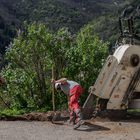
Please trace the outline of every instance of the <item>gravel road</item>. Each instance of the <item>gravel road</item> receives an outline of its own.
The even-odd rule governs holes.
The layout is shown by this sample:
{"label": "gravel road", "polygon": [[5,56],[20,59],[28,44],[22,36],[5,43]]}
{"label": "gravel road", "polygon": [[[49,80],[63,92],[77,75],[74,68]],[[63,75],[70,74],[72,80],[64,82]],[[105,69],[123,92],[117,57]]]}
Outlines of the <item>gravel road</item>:
{"label": "gravel road", "polygon": [[140,122],[134,121],[113,122],[107,121],[101,121],[87,122],[77,130],[73,130],[72,126],[67,125],[53,124],[49,122],[41,122],[29,121],[31,122],[23,121],[0,121],[0,140],[140,140]]}

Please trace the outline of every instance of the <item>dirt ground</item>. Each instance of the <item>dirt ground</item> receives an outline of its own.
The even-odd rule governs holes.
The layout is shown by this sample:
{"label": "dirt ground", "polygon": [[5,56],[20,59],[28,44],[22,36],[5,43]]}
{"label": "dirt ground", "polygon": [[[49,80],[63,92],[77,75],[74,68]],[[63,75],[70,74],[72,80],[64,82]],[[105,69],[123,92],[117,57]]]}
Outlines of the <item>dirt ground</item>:
{"label": "dirt ground", "polygon": [[52,124],[51,122],[45,121],[0,121],[0,140],[140,140],[140,119],[127,120],[123,121],[110,121],[107,119],[100,119],[96,118],[98,119],[88,121],[87,120],[83,126],[82,126],[77,130],[73,130],[73,127],[67,124],[60,123],[56,124]]}

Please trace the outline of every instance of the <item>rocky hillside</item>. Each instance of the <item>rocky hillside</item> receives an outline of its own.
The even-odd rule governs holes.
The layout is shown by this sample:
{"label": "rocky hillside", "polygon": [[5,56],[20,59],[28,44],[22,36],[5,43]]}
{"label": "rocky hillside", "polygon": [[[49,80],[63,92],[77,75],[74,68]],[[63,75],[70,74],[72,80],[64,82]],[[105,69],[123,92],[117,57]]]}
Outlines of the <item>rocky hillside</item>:
{"label": "rocky hillside", "polygon": [[[16,34],[16,30],[22,25],[24,21],[31,22],[35,22],[33,21],[45,23],[49,28],[51,30],[56,30],[59,28],[64,27],[68,27],[72,32],[76,32],[77,31],[84,25],[88,23],[93,20],[96,24],[96,19],[103,16],[105,17],[109,15],[114,15],[110,18],[118,17],[117,16],[122,9],[128,5],[135,2],[139,3],[139,0],[86,0],[0,0],[0,47],[1,53],[4,53],[5,48],[13,38]],[[107,20],[113,20],[108,18]],[[106,27],[106,23],[102,23],[105,25]],[[97,22],[99,22],[98,19]]]}
{"label": "rocky hillside", "polygon": [[19,2],[16,6],[16,16],[21,20],[36,21],[40,21],[45,23],[52,29],[57,29],[61,27],[69,27],[71,31],[76,31],[85,24],[99,16],[108,14],[113,13],[117,11],[126,5],[129,2],[125,2],[121,0],[105,0],[107,1],[101,0],[42,0],[38,1],[28,0],[22,0],[22,2]]}

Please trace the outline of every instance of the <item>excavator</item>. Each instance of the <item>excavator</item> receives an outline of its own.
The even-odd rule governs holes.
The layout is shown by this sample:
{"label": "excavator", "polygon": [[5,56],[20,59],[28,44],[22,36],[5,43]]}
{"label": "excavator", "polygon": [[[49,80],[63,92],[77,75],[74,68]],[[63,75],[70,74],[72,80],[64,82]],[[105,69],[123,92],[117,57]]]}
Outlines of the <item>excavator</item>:
{"label": "excavator", "polygon": [[101,113],[98,112],[108,111],[107,112],[108,116],[117,118],[124,117],[126,114],[128,109],[140,109],[140,26],[135,29],[136,27],[135,23],[136,21],[138,26],[140,22],[140,6],[137,6],[133,12],[131,11],[133,7],[129,7],[124,10],[122,14],[119,18],[119,23],[120,35],[118,40],[114,48],[115,49],[113,54],[108,56],[108,57],[103,67],[100,72],[96,81],[89,89],[89,94],[83,106],[84,114],[94,117]]}

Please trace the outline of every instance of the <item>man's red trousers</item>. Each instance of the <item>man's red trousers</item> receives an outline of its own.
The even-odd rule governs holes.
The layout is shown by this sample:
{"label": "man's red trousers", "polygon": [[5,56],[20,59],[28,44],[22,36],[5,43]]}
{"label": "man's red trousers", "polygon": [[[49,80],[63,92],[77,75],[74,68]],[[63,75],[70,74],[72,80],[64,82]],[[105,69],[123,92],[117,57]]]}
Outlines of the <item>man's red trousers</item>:
{"label": "man's red trousers", "polygon": [[78,101],[79,97],[83,92],[83,90],[81,86],[79,85],[77,85],[73,87],[70,91],[69,103],[70,117],[70,121],[71,119],[73,116],[72,117],[73,111],[76,115],[77,118],[78,116],[78,114],[77,114],[80,109],[80,107]]}

